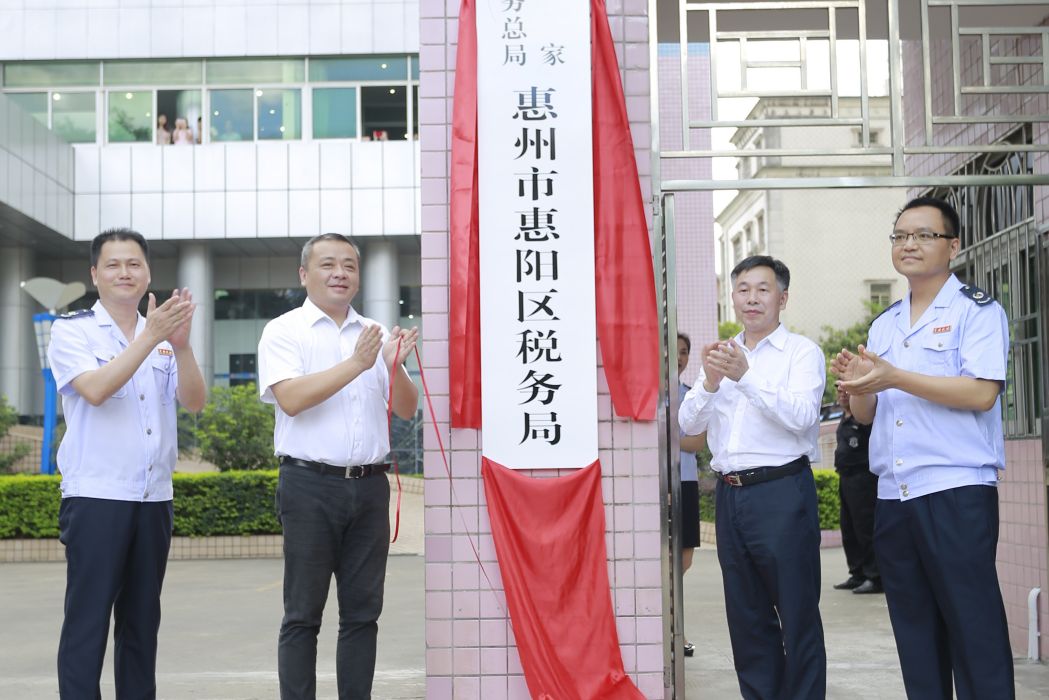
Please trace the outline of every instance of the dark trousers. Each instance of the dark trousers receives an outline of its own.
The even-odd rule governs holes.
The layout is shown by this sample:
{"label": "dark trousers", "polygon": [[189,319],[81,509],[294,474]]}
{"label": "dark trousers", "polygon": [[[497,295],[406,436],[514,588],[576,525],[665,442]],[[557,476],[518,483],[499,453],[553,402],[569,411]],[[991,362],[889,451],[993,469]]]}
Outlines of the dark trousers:
{"label": "dark trousers", "polygon": [[745,487],[734,487],[718,482],[716,494],[716,535],[718,556],[722,571],[731,644],[742,697],[746,700],[824,700],[826,692],[826,655],[819,607],[820,587],[820,533],[815,486],[811,470],[807,468],[795,475]]}
{"label": "dark trousers", "polygon": [[160,598],[172,533],[173,511],[172,501],[147,503],[74,497],[62,499],[59,516],[60,540],[64,543],[67,563],[67,580],[63,620],[58,653],[58,677],[60,697],[70,700],[82,700],[101,697],[99,685],[107,643],[111,614],[114,621],[114,666],[116,697],[120,700],[142,700],[156,698],[155,676],[158,632],[161,618]]}
{"label": "dark trousers", "polygon": [[311,700],[316,697],[317,638],[332,576],[336,579],[339,610],[339,628],[336,657],[337,685],[340,700],[365,700],[370,698],[376,657],[377,621],[382,609],[390,531],[389,518],[390,486],[384,473],[355,480],[323,475],[295,466],[281,466],[276,500],[277,511],[284,533],[284,614],[278,641],[278,668],[281,700]]}
{"label": "dark trousers", "polygon": [[874,525],[878,478],[867,469],[839,472],[840,524],[843,544],[850,576],[868,579],[878,579],[879,575],[873,545]]}
{"label": "dark trousers", "polygon": [[1015,697],[1012,657],[1004,608],[995,563],[999,521],[997,488],[986,486],[966,486],[903,501],[878,499],[876,510],[875,549],[882,577],[908,698],[915,700],[951,700],[953,678],[959,700],[1009,700]]}

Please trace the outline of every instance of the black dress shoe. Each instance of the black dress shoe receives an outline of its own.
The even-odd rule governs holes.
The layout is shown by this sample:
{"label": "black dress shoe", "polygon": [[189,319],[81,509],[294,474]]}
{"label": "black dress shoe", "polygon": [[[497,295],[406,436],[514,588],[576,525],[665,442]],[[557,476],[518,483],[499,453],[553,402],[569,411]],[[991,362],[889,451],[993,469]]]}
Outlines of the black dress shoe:
{"label": "black dress shoe", "polygon": [[684,656],[689,657],[693,657],[695,648],[691,642],[686,642],[683,648]]}
{"label": "black dress shoe", "polygon": [[876,594],[885,592],[879,579],[868,579],[859,586],[852,590],[852,594]]}
{"label": "black dress shoe", "polygon": [[834,585],[833,588],[837,590],[852,590],[858,588],[867,581],[863,577],[851,576],[847,580]]}

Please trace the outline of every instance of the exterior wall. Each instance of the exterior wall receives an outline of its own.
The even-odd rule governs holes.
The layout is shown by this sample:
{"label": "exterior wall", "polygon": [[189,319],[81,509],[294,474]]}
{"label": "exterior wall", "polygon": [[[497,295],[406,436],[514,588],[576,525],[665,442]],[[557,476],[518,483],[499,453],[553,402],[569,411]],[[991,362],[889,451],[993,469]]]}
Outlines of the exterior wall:
{"label": "exterior wall", "polygon": [[[1041,659],[1049,657],[1049,561],[1049,527],[1046,522],[1047,502],[1046,466],[1043,459],[1042,445],[1049,437],[1043,434],[1041,439],[1006,441],[1006,472],[999,486],[1000,530],[998,553],[998,570],[1009,623],[1014,656],[1027,655],[1027,596],[1032,587],[1041,587],[1038,605]],[[924,139],[923,108],[918,102],[923,94],[921,47],[918,42],[906,42],[904,49],[904,83],[906,132],[912,144]],[[1024,95],[971,96],[962,101],[965,114],[1049,114],[1049,95],[1032,93]],[[951,114],[953,110],[950,69],[951,62],[950,43],[936,40],[930,47],[933,75],[932,106],[935,114]],[[935,129],[933,141],[936,145],[979,143],[992,143],[1006,135],[1014,124],[982,124]],[[908,175],[949,174],[969,160],[963,155],[912,156],[907,165]],[[1044,234],[1049,230],[1049,186],[1034,186],[1034,216],[1037,228]],[[961,74],[964,84],[978,84],[981,61],[971,46],[961,52]],[[1049,123],[1033,123],[1033,143],[1049,144]],[[1039,49],[1024,40],[1006,50],[1013,55],[1038,55]],[[1033,155],[1034,171],[1043,175],[1049,172],[1049,153],[1040,152]],[[1043,327],[1042,344],[1048,342]],[[1041,24],[1049,23],[1049,15]],[[1047,422],[1043,417],[1043,432]]]}
{"label": "exterior wall", "polygon": [[868,312],[862,301],[869,299],[869,282],[890,282],[892,299],[899,299],[906,289],[892,265],[888,239],[894,214],[906,202],[906,191],[900,188],[774,190],[758,192],[742,192],[720,216],[723,232],[718,242],[728,266],[723,283],[725,309],[733,319],[728,273],[737,261],[733,257],[731,239],[763,212],[767,231],[767,245],[756,252],[781,258],[791,271],[790,298],[781,319],[789,328],[817,341],[824,334],[823,326],[848,327],[863,319]]}
{"label": "exterior wall", "polygon": [[419,4],[416,0],[333,0],[329,2],[282,0],[255,3],[242,0],[201,0],[189,3],[142,0],[0,0],[0,60],[42,60],[96,58],[148,58],[395,53],[414,52],[418,46]]}
{"label": "exterior wall", "polygon": [[[421,0],[420,132],[422,147],[422,269],[424,322],[423,345],[439,434],[450,451],[451,479],[447,475],[431,425],[425,428],[426,637],[427,698],[431,700],[528,698],[528,693],[508,622],[479,473],[479,432],[448,429],[448,193],[449,151],[458,3],[439,0]],[[663,698],[662,607],[657,439],[655,422],[637,424],[613,418],[606,385],[599,373],[599,433],[607,527],[608,569],[625,667],[647,698]],[[614,0],[608,4],[611,28],[624,77],[627,105],[646,199],[650,194],[650,159],[647,1]],[[475,560],[471,542],[476,545],[492,587]]]}
{"label": "exterior wall", "polygon": [[67,236],[71,234],[73,226],[73,149],[0,93],[0,206],[6,205]]}
{"label": "exterior wall", "polygon": [[787,326],[817,341],[824,334],[823,327],[828,325],[834,328],[848,327],[864,319],[868,311],[862,301],[869,299],[869,281],[892,282],[892,299],[899,299],[907,287],[892,265],[888,238],[895,213],[906,201],[905,189],[874,189],[783,190],[768,193],[770,199],[779,200],[779,217],[767,221],[768,227],[781,229],[783,245],[770,248],[770,254],[783,260],[791,271],[790,297],[782,319]]}
{"label": "exterior wall", "polygon": [[306,237],[331,230],[360,237],[384,235],[415,235],[418,231],[418,142],[291,141],[275,143],[258,142],[196,145],[192,147],[137,145],[75,146],[75,240],[90,240],[100,229],[129,224],[149,239],[194,239]]}

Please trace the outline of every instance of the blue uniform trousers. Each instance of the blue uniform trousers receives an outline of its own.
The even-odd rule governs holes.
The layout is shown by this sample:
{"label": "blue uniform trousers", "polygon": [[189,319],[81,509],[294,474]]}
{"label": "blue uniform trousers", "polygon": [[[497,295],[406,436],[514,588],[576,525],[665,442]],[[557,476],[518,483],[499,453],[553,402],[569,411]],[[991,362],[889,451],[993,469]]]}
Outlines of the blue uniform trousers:
{"label": "blue uniform trousers", "polygon": [[819,607],[820,589],[820,532],[816,494],[812,472],[807,467],[797,474],[762,483],[737,488],[718,481],[716,496],[716,532],[718,557],[722,570],[730,638],[742,697],[746,700],[824,700],[826,693],[826,655]]}
{"label": "blue uniform trousers", "polygon": [[366,700],[370,699],[376,658],[377,624],[382,608],[390,532],[389,513],[390,485],[385,473],[358,479],[323,475],[297,466],[281,466],[276,501],[284,536],[284,615],[278,641],[278,669],[281,700],[313,700],[316,696],[317,639],[332,577],[335,576],[339,609],[339,629],[336,653],[337,681],[339,700]]}
{"label": "blue uniform trousers", "polygon": [[114,624],[114,666],[116,697],[120,700],[145,700],[157,697],[155,675],[158,633],[161,615],[160,598],[172,533],[173,502],[137,502],[77,497],[62,499],[59,517],[60,539],[65,546],[67,577],[63,623],[58,652],[58,676],[60,697],[69,700],[87,700],[101,698],[99,685],[112,614]]}
{"label": "blue uniform trousers", "polygon": [[975,485],[946,490],[905,501],[882,499],[877,501],[874,545],[895,636],[908,698],[915,700],[952,700],[952,677],[959,700],[1009,700],[1015,697],[1012,657],[1005,614],[995,563],[999,523],[997,488]]}

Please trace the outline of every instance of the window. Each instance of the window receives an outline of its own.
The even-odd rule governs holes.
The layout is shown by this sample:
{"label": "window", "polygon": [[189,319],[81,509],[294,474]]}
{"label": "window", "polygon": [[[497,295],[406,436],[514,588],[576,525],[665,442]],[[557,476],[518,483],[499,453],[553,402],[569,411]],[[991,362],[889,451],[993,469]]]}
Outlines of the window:
{"label": "window", "polygon": [[238,89],[234,90],[213,90],[209,92],[210,104],[210,136],[212,141],[236,141],[253,139],[253,98],[251,89]]}
{"label": "window", "polygon": [[[197,143],[202,143],[202,117],[201,90],[158,90],[156,94],[156,109],[158,124],[155,141],[159,144],[173,143],[173,133],[179,120],[184,120],[186,126],[192,133],[192,140]],[[160,133],[159,126],[161,120],[164,124],[165,134]],[[186,143],[180,136],[178,143]]]}
{"label": "window", "polygon": [[301,134],[301,91],[297,89],[266,89],[255,90],[257,101],[257,139],[262,140],[300,139]]}
{"label": "window", "polygon": [[4,64],[4,76],[3,85],[8,88],[17,87],[60,87],[97,86],[99,82],[100,62],[85,62],[49,61],[45,62],[25,62]]}
{"label": "window", "polygon": [[96,92],[55,92],[51,94],[52,116],[52,130],[67,142],[74,143],[96,142]]}
{"label": "window", "polygon": [[871,282],[869,285],[869,299],[871,303],[883,308],[887,307],[892,301],[891,295],[892,289],[891,282]]}
{"label": "window", "polygon": [[152,91],[126,92],[114,92],[108,93],[108,142],[151,142],[153,135],[153,95]]}
{"label": "window", "polygon": [[206,82],[214,85],[284,83],[304,83],[305,71],[303,59],[253,59],[231,59],[209,60],[206,65]]}
{"label": "window", "polygon": [[203,65],[201,61],[178,61],[107,61],[103,63],[103,85],[111,86],[172,85],[199,85],[203,78]]}
{"label": "window", "polygon": [[318,139],[337,138],[355,138],[357,134],[357,88],[315,88],[313,92],[313,137]]}
{"label": "window", "polygon": [[408,59],[404,56],[369,56],[363,57],[328,58],[310,59],[309,80],[315,82],[375,81],[402,81],[408,78]]}
{"label": "window", "polygon": [[407,134],[407,86],[367,86],[361,88],[361,118],[364,138],[375,140],[404,140]]}
{"label": "window", "polygon": [[46,127],[48,126],[48,94],[45,92],[29,92],[25,93],[8,93],[7,97],[17,105]]}

